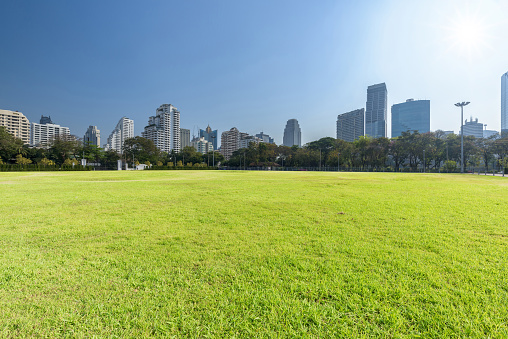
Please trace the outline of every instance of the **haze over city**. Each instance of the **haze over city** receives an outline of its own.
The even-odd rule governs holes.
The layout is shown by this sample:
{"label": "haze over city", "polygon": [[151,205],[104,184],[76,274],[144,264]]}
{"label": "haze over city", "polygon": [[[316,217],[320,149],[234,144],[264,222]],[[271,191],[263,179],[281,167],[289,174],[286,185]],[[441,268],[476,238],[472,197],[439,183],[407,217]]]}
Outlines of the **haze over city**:
{"label": "haze over city", "polygon": [[113,129],[119,118],[125,115],[135,121],[135,134],[139,135],[156,108],[165,102],[175,105],[181,111],[181,126],[196,134],[208,124],[221,132],[234,127],[252,134],[262,131],[274,137],[276,143],[282,143],[282,135],[287,119],[298,118],[302,131],[302,144],[327,136],[334,137],[337,115],[365,106],[367,86],[384,82],[388,90],[388,135],[390,135],[390,106],[410,98],[431,100],[431,130],[460,130],[460,112],[453,104],[459,101],[470,101],[463,118],[476,117],[490,129],[500,130],[500,77],[508,71],[507,52],[508,24],[504,18],[508,8],[508,2],[489,0],[484,1],[427,1],[418,3],[399,1],[363,1],[352,3],[343,1],[299,2],[290,1],[245,3],[232,1],[179,3],[166,1],[120,2],[13,1],[0,3],[2,18],[0,65],[0,109],[20,110],[32,121],[37,121],[41,115],[50,115],[54,122],[70,128],[72,134],[82,136],[89,125],[97,125],[105,138]]}

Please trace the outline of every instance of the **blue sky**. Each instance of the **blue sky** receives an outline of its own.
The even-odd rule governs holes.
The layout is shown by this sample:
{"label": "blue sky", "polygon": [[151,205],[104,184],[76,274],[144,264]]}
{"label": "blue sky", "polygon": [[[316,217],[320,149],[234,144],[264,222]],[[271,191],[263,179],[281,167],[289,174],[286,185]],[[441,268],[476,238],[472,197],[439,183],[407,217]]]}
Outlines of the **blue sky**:
{"label": "blue sky", "polygon": [[500,129],[500,78],[508,69],[508,22],[505,18],[508,8],[508,1],[494,0],[475,1],[427,0],[423,2],[405,1],[164,1],[4,1],[0,2],[2,26],[0,33],[0,109],[20,110],[32,121],[38,121],[40,115],[50,115],[55,123],[70,127],[72,133],[81,137],[89,125],[98,125],[103,143],[122,115],[135,120],[135,134],[139,134],[159,104],[172,103],[181,111],[181,127],[196,131],[209,125],[220,132],[235,126],[242,131],[254,134],[263,131],[280,143],[286,121],[291,118],[299,119],[304,143],[326,136],[335,136],[335,122],[338,114],[365,106],[367,86],[382,82],[387,83],[389,107],[410,98],[431,100],[431,129],[459,130],[460,112],[453,104],[459,101],[472,101],[465,111],[465,117],[477,117],[491,129]]}

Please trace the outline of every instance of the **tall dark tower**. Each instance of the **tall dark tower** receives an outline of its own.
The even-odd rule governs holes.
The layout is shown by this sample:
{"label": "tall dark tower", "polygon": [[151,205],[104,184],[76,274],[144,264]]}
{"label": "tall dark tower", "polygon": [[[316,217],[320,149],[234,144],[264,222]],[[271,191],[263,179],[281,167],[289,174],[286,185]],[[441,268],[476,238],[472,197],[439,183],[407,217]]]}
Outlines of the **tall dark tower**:
{"label": "tall dark tower", "polygon": [[376,138],[381,137],[386,137],[387,117],[387,89],[385,83],[373,85],[368,87],[365,117],[365,135]]}

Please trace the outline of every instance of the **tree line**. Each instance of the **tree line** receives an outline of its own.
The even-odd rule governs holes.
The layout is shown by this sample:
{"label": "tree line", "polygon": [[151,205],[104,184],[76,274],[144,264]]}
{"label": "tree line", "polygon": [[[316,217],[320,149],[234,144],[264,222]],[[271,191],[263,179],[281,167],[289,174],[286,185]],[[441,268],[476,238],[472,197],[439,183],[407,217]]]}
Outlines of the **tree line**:
{"label": "tree line", "polygon": [[[439,131],[420,134],[416,131],[403,132],[401,136],[396,138],[372,138],[363,136],[353,142],[327,137],[311,142],[300,148],[296,146],[291,147],[260,143],[258,144],[251,143],[248,148],[237,150],[229,160],[223,164],[234,167],[297,167],[308,168],[339,167],[345,170],[350,169],[365,171],[374,170],[411,171],[425,170],[430,171],[454,171],[460,167],[461,155],[461,139],[459,135],[447,134]],[[508,141],[507,137],[476,138],[472,136],[464,136],[464,164],[466,168],[476,168],[480,167],[488,171],[495,167],[507,167]]]}
{"label": "tree line", "polygon": [[[275,167],[310,168],[337,167],[364,171],[373,170],[416,171],[420,170],[439,171],[454,171],[460,166],[461,154],[460,136],[439,131],[420,134],[416,131],[404,132],[397,139],[361,137],[353,142],[327,137],[311,142],[302,147],[295,146],[291,147],[265,143],[252,143],[246,148],[239,149],[226,161],[218,151],[202,154],[191,147],[186,147],[179,152],[161,152],[151,140],[139,136],[125,140],[122,155],[113,150],[108,151],[91,144],[85,144],[75,137],[61,136],[53,139],[44,147],[29,147],[9,133],[5,127],[0,127],[0,164],[16,164],[20,165],[35,164],[46,166],[52,165],[59,166],[78,164],[83,159],[106,168],[116,168],[118,160],[122,160],[131,165],[142,163],[158,167],[223,166],[234,168],[261,167]],[[494,168],[507,167],[508,157],[508,137],[476,138],[472,136],[464,136],[464,164],[466,168],[481,167],[488,171]]]}

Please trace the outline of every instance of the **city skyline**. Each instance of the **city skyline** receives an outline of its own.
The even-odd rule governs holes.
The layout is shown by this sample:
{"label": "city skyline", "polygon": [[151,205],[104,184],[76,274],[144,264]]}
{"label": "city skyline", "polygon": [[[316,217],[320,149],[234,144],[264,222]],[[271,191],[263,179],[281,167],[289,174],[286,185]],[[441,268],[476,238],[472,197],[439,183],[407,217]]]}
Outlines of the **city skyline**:
{"label": "city skyline", "polygon": [[[0,109],[22,112],[33,122],[41,115],[51,115],[54,121],[70,128],[72,134],[82,136],[89,125],[97,125],[99,130],[110,131],[120,116],[128,116],[136,122],[134,135],[139,135],[154,106],[163,102],[174,102],[182,113],[181,126],[198,131],[211,124],[220,132],[235,126],[253,135],[263,130],[281,144],[285,122],[294,116],[305,129],[301,144],[335,134],[334,122],[338,114],[365,106],[365,89],[370,85],[383,82],[389,87],[387,107],[412,97],[432,101],[431,130],[459,130],[460,114],[452,104],[464,100],[471,101],[464,114],[476,116],[491,129],[500,130],[501,114],[500,76],[508,71],[507,53],[508,24],[503,17],[508,5],[497,1],[430,1],[420,4],[395,1],[365,2],[357,5],[324,0],[319,6],[303,3],[268,3],[245,4],[232,2],[188,4],[150,1],[142,4],[127,4],[121,8],[113,4],[22,1],[0,3],[6,26],[16,27],[16,34],[0,31],[3,50],[10,51],[0,56],[1,73],[4,81],[0,84]],[[173,14],[174,24],[167,28],[161,24],[169,11]],[[391,116],[387,115],[387,136],[391,135]],[[302,24],[300,17],[306,17],[306,24]],[[139,23],[132,28],[131,19]]]}

